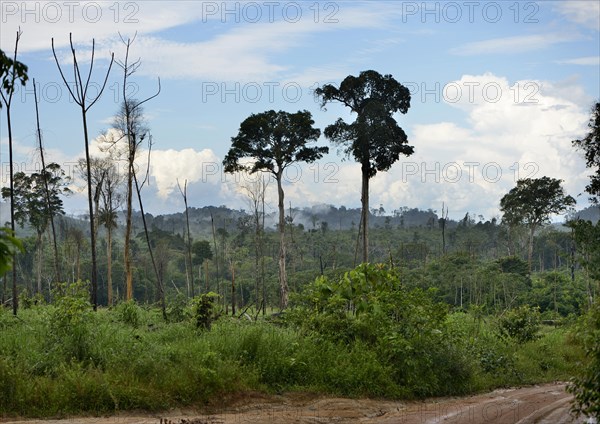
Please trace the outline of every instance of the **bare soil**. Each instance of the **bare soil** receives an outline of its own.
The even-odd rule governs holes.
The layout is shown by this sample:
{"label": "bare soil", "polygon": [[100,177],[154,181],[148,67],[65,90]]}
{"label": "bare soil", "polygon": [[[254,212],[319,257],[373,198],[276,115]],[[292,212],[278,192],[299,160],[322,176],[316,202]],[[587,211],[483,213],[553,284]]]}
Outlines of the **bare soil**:
{"label": "bare soil", "polygon": [[0,418],[0,423],[7,424],[232,424],[271,424],[360,423],[411,424],[559,424],[588,422],[583,418],[573,419],[569,413],[572,396],[566,393],[564,382],[521,388],[496,390],[490,393],[458,398],[431,399],[420,402],[388,401],[365,399],[330,398],[298,393],[294,393],[281,396],[270,396],[258,394],[246,394],[237,398],[222,400],[228,407],[207,409],[201,412],[188,410],[174,410],[158,414],[136,413],[127,413],[106,417],[73,418],[57,420],[44,420],[8,421]]}

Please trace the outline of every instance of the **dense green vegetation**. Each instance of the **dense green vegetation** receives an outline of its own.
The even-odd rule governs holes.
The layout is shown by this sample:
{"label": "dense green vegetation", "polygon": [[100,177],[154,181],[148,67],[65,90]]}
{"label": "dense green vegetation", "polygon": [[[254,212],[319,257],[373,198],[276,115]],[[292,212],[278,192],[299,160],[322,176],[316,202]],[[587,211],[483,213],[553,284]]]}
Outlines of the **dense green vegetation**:
{"label": "dense green vegetation", "polygon": [[[501,221],[466,214],[460,221],[448,220],[448,205],[442,205],[442,214],[400,208],[387,215],[383,207],[369,209],[369,179],[414,150],[392,114],[408,112],[410,92],[390,76],[368,71],[344,79],[339,89],[329,84],[315,90],[324,105],[332,101],[341,102],[358,115],[351,125],[339,119],[323,133],[362,165],[361,210],[325,206],[307,216],[291,206],[286,214],[282,181],[284,168],[294,162],[313,162],[329,149],[303,147],[320,137],[309,112],[265,112],[244,121],[225,161],[225,171],[268,171],[275,177],[278,191],[278,220],[267,224],[265,209],[266,180],[245,186],[250,211],[232,211],[224,207],[193,210],[187,207],[186,180],[182,193],[186,207],[179,220],[144,214],[141,190],[147,176],[136,174],[135,157],[144,142],[152,143],[140,106],[161,92],[140,101],[125,96],[113,129],[123,144],[105,134],[104,147],[115,147],[113,156],[90,158],[86,114],[103,92],[112,66],[112,58],[101,89],[89,104],[85,95],[91,78],[69,91],[82,113],[86,157],[81,168],[87,184],[88,216],[82,219],[64,217],[60,195],[65,193],[60,166],[51,164],[32,176],[13,171],[10,107],[16,82],[27,83],[27,67],[17,61],[18,31],[13,60],[0,51],[1,103],[6,109],[9,138],[10,185],[1,192],[10,202],[10,229],[0,229],[0,272],[13,271],[2,276],[1,305],[12,305],[12,314],[0,306],[0,416],[60,416],[70,414],[94,414],[134,409],[158,410],[182,405],[199,406],[247,389],[274,392],[299,390],[347,396],[402,398],[463,394],[495,387],[574,378],[569,389],[575,394],[574,412],[599,417],[599,336],[598,287],[600,263],[600,224],[572,217],[564,227],[546,227],[552,214],[568,212],[576,201],[562,190],[562,181],[547,176],[516,181],[517,186],[500,200]],[[586,190],[596,204],[600,194],[600,102],[593,111],[587,136],[572,143],[584,152],[587,166],[593,172]],[[132,40],[122,40],[126,48],[123,87],[140,63],[127,64]],[[127,158],[127,179],[117,177],[115,162]],[[120,198],[126,197],[125,222],[117,220]],[[134,189],[141,213],[135,218],[132,203]],[[79,75],[79,64],[70,38],[75,74]],[[66,81],[52,42],[54,57],[65,85]],[[239,160],[251,157],[254,165],[241,165]],[[23,230],[14,239],[16,222]],[[52,251],[49,246],[49,223],[52,230]],[[44,147],[38,136],[42,164]],[[427,220],[414,224],[415,215]]]}
{"label": "dense green vegetation", "polygon": [[[568,379],[584,360],[582,344],[566,324],[557,328],[540,325],[537,313],[530,309],[520,309],[502,319],[483,314],[474,305],[469,312],[451,311],[447,304],[437,301],[434,291],[411,287],[402,283],[396,272],[385,266],[364,265],[338,278],[319,278],[291,299],[292,307],[283,314],[269,319],[223,316],[224,311],[210,301],[213,295],[198,297],[189,302],[180,297],[169,302],[169,322],[164,322],[159,309],[127,302],[94,313],[88,300],[86,284],[80,283],[63,285],[57,288],[52,305],[26,303],[18,318],[0,308],[0,415],[5,416],[64,416],[70,414],[94,414],[131,409],[159,410],[179,405],[201,405],[218,402],[229,394],[247,390],[274,392],[299,390],[348,396],[366,396],[392,398],[465,393],[501,386]],[[529,336],[524,338],[503,330],[507,319],[514,328],[525,330]],[[526,325],[519,320],[523,313],[530,318]],[[208,330],[202,323],[216,319]]]}

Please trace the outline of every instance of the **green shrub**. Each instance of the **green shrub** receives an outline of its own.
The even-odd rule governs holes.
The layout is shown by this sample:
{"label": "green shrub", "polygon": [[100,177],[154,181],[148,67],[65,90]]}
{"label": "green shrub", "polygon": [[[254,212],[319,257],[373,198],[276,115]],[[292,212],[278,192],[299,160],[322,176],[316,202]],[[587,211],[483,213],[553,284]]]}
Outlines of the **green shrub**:
{"label": "green shrub", "polygon": [[186,317],[186,309],[188,305],[188,298],[182,293],[178,293],[175,297],[169,300],[167,306],[167,315],[168,321],[173,323],[185,321]]}
{"label": "green shrub", "polygon": [[119,303],[116,308],[116,311],[119,321],[134,328],[138,328],[140,324],[141,316],[141,309],[134,300],[130,300],[123,302]]}
{"label": "green shrub", "polygon": [[44,297],[41,293],[37,293],[32,296],[28,289],[24,289],[19,296],[19,303],[20,307],[24,309],[28,309],[38,305],[43,305],[46,303]]}
{"label": "green shrub", "polygon": [[191,300],[191,312],[193,320],[196,326],[196,328],[210,330],[212,322],[218,318],[218,315],[215,310],[215,301],[219,295],[213,292],[209,292],[195,297]]}
{"label": "green shrub", "polygon": [[301,329],[303,333],[320,341],[327,341],[351,345],[360,344],[376,353],[380,366],[387,371],[397,386],[405,393],[418,397],[463,392],[467,390],[472,371],[472,367],[467,359],[462,345],[455,342],[446,323],[448,307],[435,301],[433,291],[424,291],[418,288],[410,289],[403,286],[395,272],[382,265],[363,264],[336,280],[320,277],[306,288],[302,294],[292,299],[296,307],[288,313],[288,322]]}
{"label": "green shrub", "polygon": [[88,300],[89,294],[87,283],[79,282],[60,284],[54,292],[54,305],[47,307],[47,334],[46,338],[47,350],[52,354],[57,355],[57,359],[61,359],[68,362],[73,360],[78,361],[88,360],[90,356],[90,346],[92,342],[92,334],[91,330],[94,318],[91,305]]}
{"label": "green shrub", "polygon": [[8,409],[12,406],[16,399],[17,388],[19,385],[19,373],[14,369],[14,365],[10,363],[7,359],[0,357],[0,412]]}
{"label": "green shrub", "polygon": [[504,315],[500,317],[499,322],[500,329],[503,335],[510,337],[519,343],[523,343],[537,339],[540,327],[541,319],[539,308],[532,308],[527,305],[523,305],[518,308],[506,311]]}
{"label": "green shrub", "polygon": [[600,303],[597,301],[587,314],[582,317],[577,327],[577,331],[582,335],[585,351],[589,361],[580,376],[573,379],[567,390],[574,394],[575,400],[571,411],[577,416],[583,414],[600,420]]}

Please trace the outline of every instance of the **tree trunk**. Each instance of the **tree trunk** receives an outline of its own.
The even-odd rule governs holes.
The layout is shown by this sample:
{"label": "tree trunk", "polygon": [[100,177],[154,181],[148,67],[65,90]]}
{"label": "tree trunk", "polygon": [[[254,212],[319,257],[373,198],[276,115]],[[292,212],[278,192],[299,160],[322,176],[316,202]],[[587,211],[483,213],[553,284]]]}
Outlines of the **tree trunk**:
{"label": "tree trunk", "polygon": [[205,282],[205,292],[208,293],[209,291],[209,285],[208,266],[208,260],[206,259],[204,259],[204,264],[205,272],[204,270]]}
{"label": "tree trunk", "polygon": [[235,282],[235,269],[233,261],[231,263],[231,271],[232,275],[231,280],[231,298],[232,316],[235,316],[236,312],[236,303]]}
{"label": "tree trunk", "polygon": [[38,232],[36,240],[37,263],[36,268],[37,274],[36,278],[37,286],[37,293],[41,295],[43,290],[42,285],[42,264],[43,260],[42,239],[42,234]]}
{"label": "tree trunk", "polygon": [[132,202],[133,180],[133,165],[131,161],[131,154],[130,152],[129,159],[127,181],[126,228],[125,234],[124,255],[126,278],[126,298],[127,302],[133,298],[133,283],[131,253],[130,249],[132,226]]}
{"label": "tree trunk", "polygon": [[135,172],[134,171],[133,176],[134,182],[140,208],[140,212],[142,216],[143,227],[149,253],[154,272],[157,279],[157,289],[161,306],[162,314],[165,321],[169,320],[166,313],[166,305],[164,288],[162,280],[162,276],[158,269],[151,244],[148,231],[143,205],[141,194],[141,189],[138,182]]}
{"label": "tree trunk", "polygon": [[76,253],[76,272],[77,277],[76,281],[80,281],[80,260],[81,250],[81,246],[79,246]]}
{"label": "tree trunk", "polygon": [[44,176],[44,184],[46,199],[46,208],[49,218],[51,226],[53,246],[55,276],[56,282],[61,282],[61,277],[60,264],[57,243],[56,232],[53,213],[50,210],[50,192],[47,179],[45,159],[41,133],[39,114],[38,101],[35,79],[33,79],[33,87],[35,103],[37,131],[37,135],[39,146],[42,171],[42,175]]}
{"label": "tree trunk", "polygon": [[190,231],[189,218],[189,214],[187,198],[187,179],[184,188],[184,194],[183,194],[185,206],[185,211],[187,234],[187,253],[189,264],[189,271],[190,275],[189,275],[191,286],[191,297],[195,296],[194,282],[194,278],[192,258],[192,244]]}
{"label": "tree trunk", "polygon": [[263,178],[263,184],[261,200],[261,222],[260,242],[259,249],[260,247],[261,264],[261,275],[262,297],[262,313],[264,317],[266,314],[266,304],[267,298],[266,294],[265,273],[264,241],[265,217],[265,194],[264,196],[265,188],[265,182]]}
{"label": "tree trunk", "polygon": [[289,287],[288,289],[286,270],[286,257],[285,234],[285,221],[284,198],[284,192],[282,186],[282,169],[276,175],[278,194],[279,225],[279,237],[280,241],[279,258],[279,270],[280,296],[280,308],[284,309],[288,306]]}
{"label": "tree trunk", "polygon": [[362,183],[361,196],[362,212],[362,227],[363,235],[362,239],[363,249],[363,262],[366,263],[368,262],[368,231],[369,199],[369,186],[368,165],[363,164],[362,169]]}
{"label": "tree trunk", "polygon": [[[15,236],[15,221],[14,212],[15,208],[14,197],[14,181],[13,176],[14,176],[13,153],[12,130],[10,108],[10,104],[6,104],[6,109],[9,147],[9,169],[10,199],[10,218],[12,235]],[[18,293],[17,289],[16,260],[16,255],[12,254],[12,285],[13,299],[12,303],[13,309],[13,313],[16,317],[18,309]]]}
{"label": "tree trunk", "polygon": [[113,302],[113,298],[112,275],[112,222],[109,222],[107,229],[107,286],[108,306],[112,306]]}
{"label": "tree trunk", "polygon": [[96,244],[93,203],[92,188],[92,182],[90,162],[89,143],[86,112],[85,108],[82,105],[82,115],[84,134],[85,148],[87,175],[88,197],[88,203],[90,220],[91,244],[92,267],[91,284],[91,301],[94,311],[97,309],[97,279]]}
{"label": "tree trunk", "polygon": [[187,251],[184,257],[184,264],[186,280],[186,290],[188,298],[192,297],[191,293],[190,276],[191,271],[189,270],[189,266],[188,262]]}
{"label": "tree trunk", "polygon": [[535,225],[530,228],[529,240],[528,253],[528,259],[529,273],[531,273],[532,269],[532,265],[533,245],[534,239]]}
{"label": "tree trunk", "polygon": [[213,240],[214,250],[214,255],[216,271],[216,289],[218,293],[219,291],[220,276],[219,271],[219,262],[217,246],[216,238],[216,234],[213,215],[211,211],[210,215],[211,217],[211,223]]}
{"label": "tree trunk", "polygon": [[[255,249],[255,301],[258,309],[260,302],[260,262],[260,249],[259,245],[260,231],[260,218],[257,210],[255,210],[255,241],[254,239]],[[256,204],[254,208],[259,208]]]}

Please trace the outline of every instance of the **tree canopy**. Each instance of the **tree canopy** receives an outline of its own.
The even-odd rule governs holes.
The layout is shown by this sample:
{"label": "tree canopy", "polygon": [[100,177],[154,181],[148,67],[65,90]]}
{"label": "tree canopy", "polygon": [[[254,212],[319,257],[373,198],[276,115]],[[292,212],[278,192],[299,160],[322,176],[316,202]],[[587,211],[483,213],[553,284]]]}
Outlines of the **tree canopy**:
{"label": "tree canopy", "polygon": [[563,213],[571,209],[576,202],[572,196],[566,195],[559,179],[544,176],[536,179],[529,178],[517,180],[517,186],[503,196],[500,202],[500,208],[503,214],[503,222],[510,227],[517,225],[525,225],[529,230],[529,240],[528,259],[530,271],[532,266],[533,243],[534,234],[537,228],[550,221],[550,215]]}
{"label": "tree canopy", "polygon": [[585,137],[573,141],[573,145],[584,152],[587,167],[595,171],[590,177],[590,181],[586,188],[586,192],[591,195],[590,199],[593,203],[598,204],[600,199],[600,102],[597,102],[593,108],[590,120],[588,124],[589,131]]}
{"label": "tree canopy", "polygon": [[549,222],[552,214],[564,213],[577,203],[571,195],[565,195],[561,180],[545,176],[540,178],[534,179],[530,178],[518,180],[516,186],[503,196],[500,202],[500,208],[503,213],[503,221],[507,224],[523,224],[536,227]]}
{"label": "tree canopy", "polygon": [[326,85],[315,90],[316,95],[322,99],[322,108],[329,102],[337,101],[350,108],[357,116],[356,120],[350,125],[340,118],[333,124],[325,128],[324,135],[335,143],[344,147],[344,152],[354,157],[357,162],[362,164],[370,179],[379,171],[387,171],[399,158],[401,154],[408,156],[414,152],[414,148],[408,145],[408,137],[392,115],[398,112],[405,114],[410,106],[410,93],[408,89],[397,81],[390,75],[382,75],[375,71],[362,71],[358,77],[350,75],[343,80],[339,88],[332,85]]}
{"label": "tree canopy", "polygon": [[[39,233],[43,233],[46,229],[52,217],[63,213],[63,203],[60,196],[68,194],[71,192],[66,185],[68,180],[65,176],[60,166],[55,163],[51,163],[46,166],[46,169],[28,175],[20,171],[14,175],[14,186],[15,220],[23,227],[27,222]],[[9,198],[11,194],[10,188],[4,187],[2,190],[2,197]],[[48,199],[46,196],[45,181],[48,185]]]}
{"label": "tree canopy", "polygon": [[[226,172],[246,171],[250,173],[265,171],[275,174],[283,171],[286,167],[295,162],[314,162],[328,152],[328,147],[308,147],[308,143],[316,141],[321,134],[320,130],[312,127],[314,123],[311,113],[305,110],[294,113],[270,110],[259,114],[253,114],[241,123],[238,135],[232,138],[232,145],[223,162]],[[243,158],[250,158],[254,161],[247,163],[243,162]]]}
{"label": "tree canopy", "polygon": [[[2,92],[6,93],[8,97],[14,90],[16,81],[19,81],[24,87],[28,79],[28,67],[24,64],[7,56],[0,48],[0,76]],[[3,102],[0,102],[0,109],[2,106]],[[4,100],[4,93],[3,98]]]}

